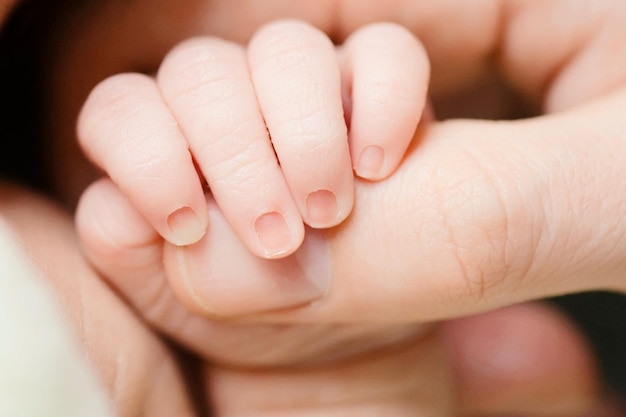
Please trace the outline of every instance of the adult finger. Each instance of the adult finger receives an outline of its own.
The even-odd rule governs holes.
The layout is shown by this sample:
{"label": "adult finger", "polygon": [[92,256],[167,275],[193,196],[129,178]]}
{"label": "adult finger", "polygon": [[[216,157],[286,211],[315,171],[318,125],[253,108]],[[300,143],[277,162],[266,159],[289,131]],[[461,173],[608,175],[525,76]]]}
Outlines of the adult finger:
{"label": "adult finger", "polygon": [[[626,163],[626,148],[619,109],[626,104],[626,91],[621,91],[610,97],[566,113],[518,122],[455,121],[434,124],[424,129],[397,174],[382,183],[360,184],[357,208],[347,222],[317,241],[319,255],[314,264],[318,278],[327,270],[328,289],[325,298],[303,308],[277,315],[283,322],[287,316],[299,321],[342,318],[347,321],[373,320],[414,321],[453,317],[551,295],[602,288],[625,291],[626,208],[622,168]],[[218,298],[217,294],[203,291],[201,283],[211,270],[218,268],[227,275],[238,275],[252,259],[237,248],[238,264],[224,265],[201,244],[192,248],[175,250],[178,265],[172,265],[171,273],[183,275],[196,295],[197,308],[202,309],[204,301]],[[303,266],[302,272],[313,270]]]}
{"label": "adult finger", "polygon": [[344,88],[349,93],[349,132],[350,150],[355,171],[362,178],[376,180],[386,177],[397,167],[415,133],[425,107],[429,81],[429,60],[423,47],[411,33],[397,25],[385,23],[366,26],[351,35],[341,49],[342,68]]}
{"label": "adult finger", "polygon": [[301,243],[304,233],[302,221],[275,155],[250,77],[245,50],[239,45],[213,38],[196,38],[182,43],[169,53],[160,68],[157,79],[164,98],[179,123],[180,128],[185,135],[195,159],[208,183],[212,193],[229,222],[240,237],[255,254],[268,258],[285,256],[293,252]]}
{"label": "adult finger", "polygon": [[258,100],[283,172],[303,219],[310,227],[321,228],[333,226],[345,219],[351,211],[354,198],[353,176],[347,140],[347,130],[343,115],[340,72],[334,47],[328,38],[320,31],[306,24],[292,21],[282,21],[262,27],[249,43],[248,54],[250,70]]}
{"label": "adult finger", "polygon": [[93,162],[103,169],[133,202],[140,211],[163,237],[174,244],[183,245],[195,242],[205,233],[207,226],[206,207],[202,187],[184,137],[170,111],[164,102],[153,78],[138,74],[120,74],[104,80],[92,91],[82,109],[78,124],[78,137],[83,148]]}

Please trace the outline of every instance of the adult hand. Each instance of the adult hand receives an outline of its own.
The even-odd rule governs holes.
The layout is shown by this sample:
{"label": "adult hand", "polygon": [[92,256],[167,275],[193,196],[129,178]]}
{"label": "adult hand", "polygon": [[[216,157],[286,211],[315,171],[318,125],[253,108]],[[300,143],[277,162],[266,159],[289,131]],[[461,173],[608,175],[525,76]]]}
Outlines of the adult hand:
{"label": "adult hand", "polygon": [[[430,333],[371,355],[355,355],[349,362],[336,359],[332,366],[288,366],[290,361],[302,361],[302,349],[309,352],[309,359],[327,360],[351,347],[341,341],[359,341],[359,330],[330,341],[315,336],[324,334],[325,328],[254,327],[213,323],[213,338],[204,340],[228,353],[230,363],[244,366],[224,366],[205,360],[179,362],[180,356],[173,353],[91,269],[80,256],[70,222],[64,213],[43,199],[13,186],[1,185],[1,214],[3,220],[19,238],[26,252],[53,291],[106,392],[115,413],[120,416],[199,416],[213,408],[216,416],[249,415],[298,416],[323,409],[329,415],[342,415],[354,411],[374,413],[378,410],[387,415],[414,415],[418,412],[440,415],[454,411],[462,415],[493,415],[505,412],[531,416],[574,414],[595,409],[601,397],[601,389],[592,358],[582,338],[555,311],[539,306],[522,306],[446,324],[442,331],[442,346]],[[260,368],[246,368],[251,362],[250,356],[270,360]],[[180,335],[200,329],[192,321],[178,328]],[[445,389],[452,380],[456,381],[458,400],[454,400]],[[436,368],[445,357],[451,358],[451,371]],[[186,364],[195,366],[194,370],[183,375],[179,369]],[[366,327],[360,330],[360,335],[377,334]],[[51,375],[37,373],[33,378],[42,379]]]}

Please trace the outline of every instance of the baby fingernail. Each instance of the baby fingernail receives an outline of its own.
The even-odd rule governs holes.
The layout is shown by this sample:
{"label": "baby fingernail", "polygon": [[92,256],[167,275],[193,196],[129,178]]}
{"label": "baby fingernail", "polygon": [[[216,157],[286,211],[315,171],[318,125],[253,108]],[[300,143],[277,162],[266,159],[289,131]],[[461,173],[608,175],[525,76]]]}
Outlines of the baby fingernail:
{"label": "baby fingernail", "polygon": [[339,216],[337,200],[334,194],[327,190],[319,190],[309,194],[306,200],[307,214],[307,223],[312,227],[329,227],[335,225]]}
{"label": "baby fingernail", "polygon": [[190,245],[197,242],[202,238],[206,231],[205,225],[193,210],[189,207],[182,207],[169,215],[167,221],[171,234],[170,238],[173,244],[180,246]]}
{"label": "baby fingernail", "polygon": [[365,179],[378,179],[380,176],[380,172],[383,166],[384,158],[384,150],[378,146],[367,146],[362,152],[355,167],[356,174]]}
{"label": "baby fingernail", "polygon": [[263,249],[267,258],[274,258],[284,254],[291,250],[293,242],[293,238],[290,230],[283,216],[277,212],[271,212],[261,215],[255,222],[255,229],[259,242]]}

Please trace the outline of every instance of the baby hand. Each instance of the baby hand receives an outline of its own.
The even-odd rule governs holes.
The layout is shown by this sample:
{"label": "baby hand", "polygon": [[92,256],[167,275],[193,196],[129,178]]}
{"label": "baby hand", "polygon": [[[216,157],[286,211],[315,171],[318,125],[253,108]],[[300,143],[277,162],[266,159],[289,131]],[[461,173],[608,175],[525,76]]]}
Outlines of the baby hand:
{"label": "baby hand", "polygon": [[166,57],[154,78],[133,72],[108,78],[95,87],[84,106],[78,122],[79,141],[92,161],[104,170],[132,205],[165,240],[181,246],[197,242],[209,227],[204,182],[232,228],[248,249],[260,257],[277,258],[292,254],[303,241],[304,223],[313,228],[329,228],[342,222],[353,208],[353,171],[368,181],[385,178],[397,167],[416,129],[424,109],[429,77],[429,62],[421,45],[407,30],[392,24],[372,24],[354,33],[341,48],[335,48],[325,34],[304,23],[284,21],[261,28],[246,47],[211,37],[195,38],[176,46]]}

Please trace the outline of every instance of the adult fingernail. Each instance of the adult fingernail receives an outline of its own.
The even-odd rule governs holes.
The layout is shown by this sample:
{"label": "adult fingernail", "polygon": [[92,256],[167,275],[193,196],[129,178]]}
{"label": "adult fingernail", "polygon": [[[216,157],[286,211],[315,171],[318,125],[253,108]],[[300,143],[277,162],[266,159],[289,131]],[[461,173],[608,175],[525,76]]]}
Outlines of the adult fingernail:
{"label": "adult fingernail", "polygon": [[369,146],[364,149],[359,157],[355,170],[358,176],[367,179],[379,179],[384,160],[384,150],[378,146]]}
{"label": "adult fingernail", "polygon": [[306,200],[307,214],[307,224],[312,227],[321,228],[335,226],[339,217],[337,200],[334,194],[327,190],[319,190],[309,194]]}
{"label": "adult fingernail", "polygon": [[255,230],[260,244],[264,252],[265,258],[275,258],[290,252],[293,246],[293,237],[288,225],[283,216],[277,212],[270,212],[262,215],[255,221]]}
{"label": "adult fingernail", "polygon": [[183,207],[168,215],[167,223],[171,233],[169,240],[174,244],[178,246],[184,246],[192,244],[200,240],[206,231],[206,226],[197,215],[190,207]]}

